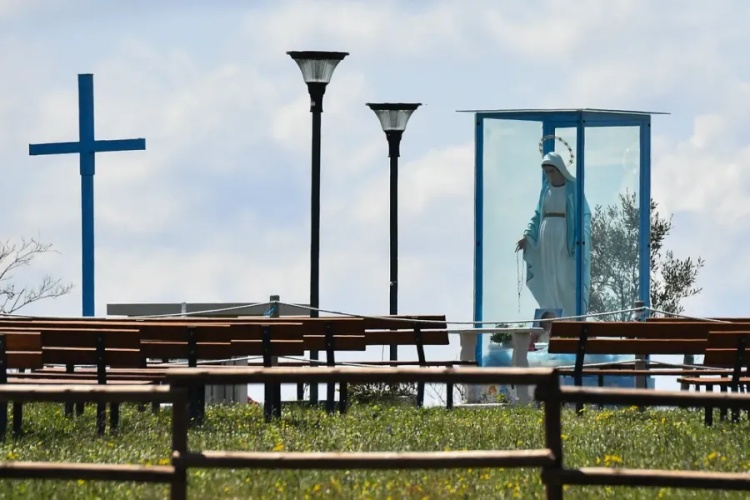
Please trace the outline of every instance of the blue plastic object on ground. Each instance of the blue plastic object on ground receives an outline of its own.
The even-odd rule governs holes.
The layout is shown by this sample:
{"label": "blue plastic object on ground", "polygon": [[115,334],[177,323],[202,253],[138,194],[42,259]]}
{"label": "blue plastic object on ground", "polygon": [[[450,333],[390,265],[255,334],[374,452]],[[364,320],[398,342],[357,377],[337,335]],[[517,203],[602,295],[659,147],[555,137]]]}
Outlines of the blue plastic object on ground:
{"label": "blue plastic object on ground", "polygon": [[[571,366],[575,364],[576,354],[549,353],[546,348],[535,351],[529,351],[527,356],[529,367],[548,367]],[[503,348],[495,344],[490,344],[485,351],[482,361],[482,366],[493,367],[511,367],[513,350],[509,348]],[[636,356],[630,355],[598,355],[592,354],[584,356],[584,364],[611,363],[634,361]],[[636,388],[636,378],[624,376],[605,376],[603,382],[605,387]],[[582,382],[583,386],[598,386],[598,376],[584,376]],[[573,376],[564,376],[561,381],[563,385],[573,385]],[[653,377],[648,378],[648,387],[653,389]]]}

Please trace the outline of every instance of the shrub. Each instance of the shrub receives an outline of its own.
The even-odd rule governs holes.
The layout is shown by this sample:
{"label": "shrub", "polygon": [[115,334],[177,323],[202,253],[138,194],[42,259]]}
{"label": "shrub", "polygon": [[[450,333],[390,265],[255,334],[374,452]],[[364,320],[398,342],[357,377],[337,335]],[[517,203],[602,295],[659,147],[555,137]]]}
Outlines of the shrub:
{"label": "shrub", "polygon": [[349,397],[350,401],[363,404],[379,403],[384,402],[394,402],[397,398],[408,397],[416,397],[416,383],[400,383],[396,384],[382,383],[369,383],[367,384],[353,384],[349,385]]}

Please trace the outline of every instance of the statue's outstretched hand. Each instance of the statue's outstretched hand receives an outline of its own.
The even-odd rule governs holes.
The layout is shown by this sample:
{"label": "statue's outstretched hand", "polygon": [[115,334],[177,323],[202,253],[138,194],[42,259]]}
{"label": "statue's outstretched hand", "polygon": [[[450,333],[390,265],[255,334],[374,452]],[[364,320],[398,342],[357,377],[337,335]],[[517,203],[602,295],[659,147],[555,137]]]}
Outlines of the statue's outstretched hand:
{"label": "statue's outstretched hand", "polygon": [[526,242],[526,239],[524,235],[518,242],[517,242],[515,250],[517,252],[520,250],[525,250],[527,240]]}

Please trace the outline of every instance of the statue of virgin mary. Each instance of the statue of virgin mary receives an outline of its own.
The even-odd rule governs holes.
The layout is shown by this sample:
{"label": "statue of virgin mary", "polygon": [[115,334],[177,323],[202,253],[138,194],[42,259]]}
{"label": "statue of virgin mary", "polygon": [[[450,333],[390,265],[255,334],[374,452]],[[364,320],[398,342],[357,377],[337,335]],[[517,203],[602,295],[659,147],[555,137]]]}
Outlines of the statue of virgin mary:
{"label": "statue of virgin mary", "polygon": [[[570,174],[560,154],[552,152],[544,156],[541,165],[544,172],[542,186],[536,210],[516,247],[516,251],[523,250],[523,258],[526,263],[526,284],[541,309],[562,309],[563,316],[576,316],[576,272],[575,215],[578,201],[575,177]],[[588,308],[590,284],[591,212],[584,196],[583,244],[583,314]]]}

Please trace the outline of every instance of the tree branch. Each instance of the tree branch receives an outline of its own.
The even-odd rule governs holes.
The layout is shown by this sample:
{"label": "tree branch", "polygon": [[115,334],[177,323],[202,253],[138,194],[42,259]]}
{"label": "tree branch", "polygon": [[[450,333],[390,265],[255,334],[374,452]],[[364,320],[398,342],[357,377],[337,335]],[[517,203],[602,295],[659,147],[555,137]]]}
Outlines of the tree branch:
{"label": "tree branch", "polygon": [[34,258],[42,254],[56,251],[52,249],[52,245],[33,238],[28,240],[24,238],[19,242],[12,242],[8,239],[0,244],[0,314],[10,314],[30,304],[41,300],[60,297],[69,293],[72,288],[73,284],[63,284],[60,279],[55,279],[46,275],[38,285],[31,287],[22,287],[18,290],[13,282],[15,275],[15,271],[31,264]]}

